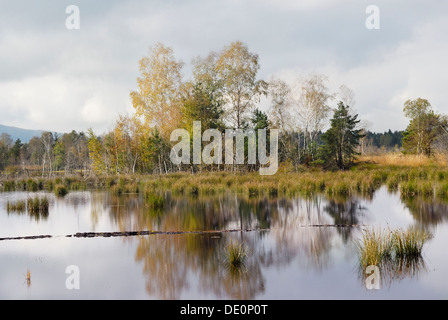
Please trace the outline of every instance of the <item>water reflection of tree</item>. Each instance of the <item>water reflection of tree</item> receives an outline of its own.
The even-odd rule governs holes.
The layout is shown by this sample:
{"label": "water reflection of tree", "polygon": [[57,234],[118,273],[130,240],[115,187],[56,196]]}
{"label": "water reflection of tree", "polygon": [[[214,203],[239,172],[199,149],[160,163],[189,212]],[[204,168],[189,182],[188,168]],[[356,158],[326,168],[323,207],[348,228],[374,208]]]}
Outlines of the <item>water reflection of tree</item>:
{"label": "water reflection of tree", "polygon": [[321,207],[322,198],[317,196],[301,199],[295,199],[290,202],[290,206],[284,207],[279,207],[279,213],[278,217],[273,224],[271,231],[275,239],[275,246],[272,251],[268,264],[279,265],[286,263],[290,263],[294,258],[299,257],[299,262],[315,270],[322,271],[328,266],[329,260],[329,253],[331,249],[331,240],[335,234],[333,228],[315,228],[316,225],[332,224],[330,217],[322,212]]}
{"label": "water reflection of tree", "polygon": [[402,199],[402,201],[405,206],[410,212],[418,225],[422,227],[432,227],[436,226],[440,223],[445,223],[448,219],[448,202],[443,199],[423,197],[414,197],[412,198]]}
{"label": "water reflection of tree", "polygon": [[[327,212],[334,220],[334,224],[341,225],[359,225],[359,215],[362,214],[365,209],[366,208],[362,207],[359,200],[355,198],[341,199],[331,198],[333,199],[329,199],[328,204],[324,208],[325,212]],[[341,235],[344,242],[345,243],[351,238],[353,227],[343,227],[341,228],[337,228],[339,234]]]}
{"label": "water reflection of tree", "polygon": [[188,235],[160,235],[139,238],[136,254],[136,261],[143,262],[143,271],[146,277],[146,289],[148,293],[162,299],[179,299],[183,291],[193,285],[187,281],[197,277],[199,289],[214,293],[218,297],[229,297],[233,299],[252,299],[264,290],[264,281],[256,253],[251,253],[243,268],[230,270],[224,262],[223,251],[223,237],[216,235]]}
{"label": "water reflection of tree", "polygon": [[[256,234],[251,234],[237,233],[239,234],[224,235],[218,246],[214,249],[214,255],[212,259],[208,261],[208,269],[200,281],[201,290],[212,293],[219,298],[245,299],[244,300],[257,298],[255,297],[264,292],[265,286],[265,280],[262,273],[260,259],[261,253],[258,248],[258,242]],[[233,267],[225,262],[224,247],[230,239],[228,238],[238,238],[240,242],[247,247],[249,252],[243,266],[239,267]]]}
{"label": "water reflection of tree", "polygon": [[[225,267],[223,253],[224,237],[238,235],[239,239],[253,249],[256,245],[243,233],[219,234],[207,234],[150,236],[139,238],[136,256],[137,261],[143,262],[146,279],[146,288],[148,293],[164,299],[179,298],[182,291],[190,286],[187,279],[197,278],[199,287],[203,290],[212,292],[219,297],[228,297],[238,299],[253,299],[264,287],[264,282],[258,260],[258,254],[252,249],[243,271],[231,272]],[[257,216],[267,213],[259,213],[259,209],[264,206],[255,201],[245,202],[234,196],[225,196],[208,199],[191,197],[179,198],[171,198],[168,194],[166,207],[161,214],[154,215],[146,209],[134,218],[135,224],[134,229],[145,230],[155,228],[166,231],[181,230],[185,231],[208,230],[217,230],[254,227],[257,223]]]}
{"label": "water reflection of tree", "polygon": [[[144,203],[142,196],[117,196],[109,194],[102,200],[103,209],[118,226],[121,231],[136,230],[186,231],[199,230],[250,229],[259,228],[267,231],[206,234],[156,235],[140,237],[137,241],[136,261],[143,263],[143,269],[146,279],[146,289],[149,294],[164,299],[180,298],[183,292],[193,285],[218,297],[241,299],[255,299],[264,289],[263,267],[288,265],[295,259],[311,269],[320,271],[325,270],[330,262],[330,252],[333,246],[337,228],[316,228],[311,226],[355,221],[349,215],[356,215],[355,205],[345,207],[331,201],[327,206],[322,197],[316,196],[304,199],[252,198],[243,198],[235,194],[221,195],[210,197],[175,197],[168,193],[165,197],[165,208],[157,210],[149,209]],[[223,249],[228,237],[236,237],[250,248],[251,252],[247,260],[244,270],[229,270],[223,262]],[[272,236],[274,241],[263,242],[266,234]],[[91,207],[100,212],[100,203]],[[197,283],[188,283],[193,279],[198,279]],[[131,237],[122,241],[134,241]],[[92,202],[97,201],[92,196]]]}
{"label": "water reflection of tree", "polygon": [[143,272],[146,277],[146,291],[150,294],[163,299],[178,299],[182,291],[188,287],[187,278],[188,269],[191,267],[187,258],[185,249],[189,246],[185,242],[185,237],[177,235],[178,236],[158,236],[144,237],[139,239],[135,257],[136,261],[143,261]]}

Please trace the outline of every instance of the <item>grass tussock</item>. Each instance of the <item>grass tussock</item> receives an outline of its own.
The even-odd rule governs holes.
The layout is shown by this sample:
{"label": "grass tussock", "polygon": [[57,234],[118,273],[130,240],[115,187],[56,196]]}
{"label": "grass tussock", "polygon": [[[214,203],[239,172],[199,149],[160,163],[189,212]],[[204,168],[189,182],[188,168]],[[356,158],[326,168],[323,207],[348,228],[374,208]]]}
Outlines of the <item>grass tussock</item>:
{"label": "grass tussock", "polygon": [[393,250],[397,258],[416,258],[421,256],[423,247],[426,241],[431,238],[431,235],[423,230],[415,228],[409,228],[405,230],[400,229],[395,231],[393,235]]}
{"label": "grass tussock", "polygon": [[49,202],[47,198],[45,197],[43,198],[35,197],[33,198],[28,198],[27,203],[27,209],[30,214],[48,214],[49,208]]}
{"label": "grass tussock", "polygon": [[402,264],[402,260],[411,260],[421,258],[423,247],[427,240],[428,240],[433,236],[425,231],[412,227],[405,230],[401,229],[395,230],[378,230],[372,229],[364,230],[362,237],[357,246],[358,250],[359,262],[363,269],[370,265],[382,266],[385,263],[393,262],[392,263]]}
{"label": "grass tussock", "polygon": [[23,200],[19,200],[17,201],[7,201],[7,212],[22,212],[26,211],[26,202]]}
{"label": "grass tussock", "polygon": [[390,284],[394,281],[407,278],[413,278],[421,272],[427,270],[426,264],[422,256],[423,248],[426,242],[432,235],[422,230],[412,227],[405,230],[401,229],[395,230],[373,230],[375,229],[364,230],[362,237],[358,244],[358,250],[359,264],[358,273],[361,280],[365,283],[369,266],[377,266],[380,273],[380,286],[386,284]]}
{"label": "grass tussock", "polygon": [[68,193],[68,189],[64,186],[66,185],[58,184],[57,184],[54,189],[54,191],[55,195],[59,197],[63,197],[67,195]]}
{"label": "grass tussock", "polygon": [[225,255],[225,260],[229,266],[236,268],[238,268],[243,267],[248,254],[248,250],[246,246],[238,241],[235,242],[234,243],[232,239],[226,246],[224,249]]}
{"label": "grass tussock", "polygon": [[368,229],[363,232],[362,237],[360,241],[357,246],[358,247],[359,259],[360,265],[364,268],[371,265],[375,265],[377,266],[381,265],[383,261],[391,259],[392,255],[393,241],[393,234],[388,230],[382,230]]}
{"label": "grass tussock", "polygon": [[146,191],[148,192],[145,192],[145,203],[148,208],[156,210],[159,210],[164,208],[166,204],[165,197],[156,193],[150,191]]}

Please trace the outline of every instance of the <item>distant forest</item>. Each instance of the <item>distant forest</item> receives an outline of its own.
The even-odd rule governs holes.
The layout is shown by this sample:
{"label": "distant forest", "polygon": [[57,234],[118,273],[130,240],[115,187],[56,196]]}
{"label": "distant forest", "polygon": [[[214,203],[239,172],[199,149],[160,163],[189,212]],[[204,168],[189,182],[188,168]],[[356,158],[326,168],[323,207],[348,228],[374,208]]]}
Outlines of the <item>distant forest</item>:
{"label": "distant forest", "polygon": [[391,151],[397,151],[401,149],[403,136],[403,131],[393,131],[389,130],[389,131],[382,133],[378,133],[367,131],[364,141],[365,150],[362,151],[367,154],[378,153],[384,151],[390,152]]}
{"label": "distant forest", "polygon": [[[44,131],[40,137],[34,137],[27,143],[22,143],[20,139],[13,141],[9,135],[5,133],[0,134],[0,171],[6,171],[11,175],[18,171],[39,171],[47,174],[51,172],[62,171],[66,173],[73,173],[76,171],[80,171],[86,174],[91,170],[91,161],[89,156],[88,137],[86,133],[73,131],[72,132],[60,135]],[[390,152],[400,152],[402,145],[403,131],[389,131],[382,133],[378,133],[367,131],[365,136],[362,140],[360,150],[361,154],[366,155],[378,154]]]}

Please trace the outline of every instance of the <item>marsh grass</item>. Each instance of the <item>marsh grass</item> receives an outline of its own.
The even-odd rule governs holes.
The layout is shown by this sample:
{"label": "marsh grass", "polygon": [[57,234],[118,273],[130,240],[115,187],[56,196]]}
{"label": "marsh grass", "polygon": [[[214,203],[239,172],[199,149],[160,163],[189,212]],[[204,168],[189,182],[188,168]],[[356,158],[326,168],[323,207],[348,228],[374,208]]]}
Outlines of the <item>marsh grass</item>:
{"label": "marsh grass", "polygon": [[[429,197],[434,194],[435,186],[440,184],[440,175],[445,176],[445,172],[438,172],[433,168],[402,168],[398,167],[366,169],[362,167],[353,170],[340,172],[331,172],[319,170],[285,174],[281,173],[271,176],[261,176],[256,173],[234,174],[230,172],[186,174],[170,174],[149,179],[144,182],[146,186],[150,185],[154,190],[170,191],[174,194],[181,195],[208,195],[226,192],[232,192],[253,197],[290,197],[300,195],[310,195],[321,193],[330,196],[360,196],[371,198],[375,191],[386,185],[389,191],[399,191],[403,197],[411,197],[422,195]],[[217,174],[216,178],[213,174]]]}
{"label": "marsh grass", "polygon": [[21,213],[27,211],[29,215],[38,216],[42,215],[47,217],[49,210],[49,200],[45,197],[41,198],[37,197],[29,198],[27,200],[7,201],[7,212],[14,212]]}
{"label": "marsh grass", "polygon": [[431,235],[425,231],[414,227],[415,228],[409,228],[406,230],[400,229],[393,232],[393,250],[396,258],[399,259],[405,258],[406,259],[413,259],[421,257],[423,247],[426,241],[431,238]]}
{"label": "marsh grass", "polygon": [[162,195],[157,194],[151,191],[146,191],[145,194],[145,204],[148,208],[156,210],[160,210],[164,208],[166,204],[165,197]]}
{"label": "marsh grass", "polygon": [[19,201],[11,201],[13,202],[7,201],[7,212],[25,212],[26,210],[26,201],[22,200],[17,200]]}
{"label": "marsh grass", "polygon": [[[176,195],[202,196],[230,192],[252,197],[283,197],[308,196],[320,193],[334,197],[341,197],[360,196],[370,199],[377,190],[385,185],[389,191],[398,191],[403,198],[410,198],[421,195],[427,197],[436,195],[440,197],[448,197],[448,189],[446,182],[448,171],[435,160],[427,160],[417,157],[405,157],[394,155],[375,163],[360,162],[349,170],[332,172],[314,168],[299,167],[291,171],[280,171],[271,176],[260,176],[258,172],[234,172],[230,171],[189,173],[190,172],[178,172],[161,175],[130,175],[95,177],[84,179],[75,176],[63,178],[45,179],[36,179],[5,181],[0,185],[0,191],[28,191],[43,190],[54,191],[58,195],[60,186],[64,186],[68,190],[84,190],[88,188],[94,188],[106,189],[116,194],[133,193],[151,189],[155,192],[169,191]],[[395,163],[392,159],[398,159]]]}
{"label": "marsh grass", "polygon": [[401,229],[395,230],[368,229],[363,231],[361,240],[357,243],[359,263],[358,272],[362,281],[366,281],[366,268],[373,265],[379,267],[381,285],[386,283],[390,285],[393,281],[408,278],[413,278],[423,271],[427,271],[426,265],[422,255],[423,246],[432,235],[423,230],[412,227],[405,230]]}
{"label": "marsh grass", "polygon": [[417,155],[406,155],[399,153],[390,153],[392,154],[379,155],[367,156],[363,156],[359,157],[358,162],[368,162],[383,166],[394,166],[417,167],[428,166],[433,165],[444,166],[447,164],[446,159],[443,155],[436,155],[431,158],[425,156]]}
{"label": "marsh grass", "polygon": [[54,192],[57,197],[63,197],[67,195],[68,194],[68,190],[65,185],[61,184],[57,184],[54,189]]}
{"label": "marsh grass", "polygon": [[41,214],[45,215],[48,214],[49,210],[49,202],[47,198],[45,197],[43,198],[35,197],[33,198],[28,198],[27,201],[27,209],[30,214]]}
{"label": "marsh grass", "polygon": [[448,182],[447,182],[443,184],[439,184],[436,189],[436,196],[440,198],[448,198]]}
{"label": "marsh grass", "polygon": [[386,261],[392,259],[393,239],[393,234],[390,230],[372,229],[366,229],[362,234],[362,238],[357,244],[359,260],[361,266],[364,270],[368,266],[373,265],[380,266]]}
{"label": "marsh grass", "polygon": [[422,250],[424,245],[432,236],[431,234],[423,230],[412,227],[405,230],[401,229],[395,230],[385,229],[387,230],[380,230],[370,229],[364,230],[361,239],[357,244],[359,261],[360,265],[364,268],[370,265],[382,266],[386,262],[393,262],[398,264],[402,263],[403,259],[409,260],[421,258]]}
{"label": "marsh grass", "polygon": [[240,268],[244,267],[246,258],[248,254],[248,250],[246,246],[238,241],[235,242],[234,243],[232,239],[226,246],[224,249],[225,256],[225,260],[228,265],[229,266],[233,268]]}

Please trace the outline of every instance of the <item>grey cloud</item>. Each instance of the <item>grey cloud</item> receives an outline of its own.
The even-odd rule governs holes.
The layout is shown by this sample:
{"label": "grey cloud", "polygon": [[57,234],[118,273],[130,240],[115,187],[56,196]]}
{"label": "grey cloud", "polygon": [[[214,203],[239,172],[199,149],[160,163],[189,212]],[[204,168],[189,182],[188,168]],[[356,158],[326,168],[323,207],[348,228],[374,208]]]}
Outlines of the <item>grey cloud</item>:
{"label": "grey cloud", "polygon": [[[375,4],[381,9],[381,30],[365,29],[365,8],[371,1],[344,0],[302,1],[298,2],[282,0],[212,1],[77,1],[81,16],[81,30],[68,31],[65,27],[65,7],[70,4],[54,0],[42,1],[1,1],[0,21],[0,122],[34,128],[62,128],[84,130],[91,126],[106,130],[114,123],[110,115],[129,110],[129,91],[135,89],[138,72],[138,60],[147,53],[148,47],[158,41],[173,47],[176,57],[187,63],[185,74],[189,75],[188,65],[193,57],[206,55],[210,50],[218,50],[232,41],[241,40],[253,51],[259,54],[261,63],[260,76],[266,78],[273,74],[318,71],[328,74],[335,85],[346,84],[356,91],[358,112],[372,118],[373,129],[382,130],[387,125],[394,129],[402,129],[404,118],[376,123],[375,114],[386,114],[394,105],[393,117],[400,117],[399,97],[410,93],[411,88],[417,93],[433,95],[436,102],[442,101],[443,92],[427,89],[429,85],[417,80],[423,56],[432,60],[430,70],[424,74],[429,83],[440,83],[437,68],[445,67],[446,63],[441,57],[446,54],[447,48],[438,46],[443,32],[423,27],[435,21],[446,20],[448,3],[429,4],[423,1],[394,1],[378,0]],[[420,31],[436,33],[438,38],[425,41],[418,54],[408,54],[396,51],[408,44],[414,51],[418,48],[413,44],[423,40],[415,35]],[[56,104],[51,96],[52,89],[42,88],[43,92],[36,101],[36,85],[40,78],[48,86],[59,87],[58,101],[68,100],[66,104]],[[53,113],[54,117],[37,117],[36,114]],[[443,50],[441,55],[429,54],[435,50]],[[92,118],[84,116],[92,107]],[[65,107],[66,112],[53,112]],[[77,113],[67,108],[85,111]],[[15,91],[1,90],[1,86]],[[388,76],[387,67],[394,76]]]}

